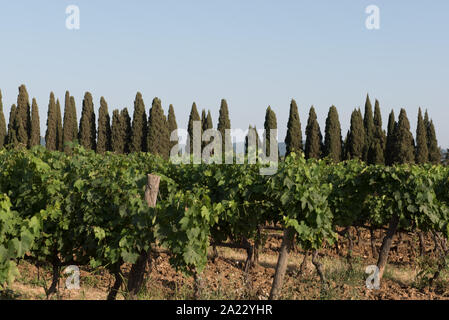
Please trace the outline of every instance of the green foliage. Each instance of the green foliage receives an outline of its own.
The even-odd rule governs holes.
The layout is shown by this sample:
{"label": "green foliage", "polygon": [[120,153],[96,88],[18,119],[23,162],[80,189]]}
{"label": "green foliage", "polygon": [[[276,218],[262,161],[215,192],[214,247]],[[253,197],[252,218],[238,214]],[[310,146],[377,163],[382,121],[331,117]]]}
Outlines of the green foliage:
{"label": "green foliage", "polygon": [[46,148],[49,150],[53,151],[58,150],[57,135],[57,115],[55,97],[53,92],[50,93],[50,98],[48,107],[47,122],[47,128],[45,136]]}
{"label": "green foliage", "polygon": [[172,133],[176,130],[176,135],[177,139],[173,140],[170,141],[170,150],[174,147],[179,143],[179,139],[177,133],[178,126],[177,125],[176,118],[173,106],[171,103],[169,106],[169,108],[167,120],[168,130],[171,138]]}
{"label": "green foliage", "polygon": [[289,116],[287,127],[287,132],[285,140],[286,148],[286,156],[293,152],[298,153],[302,152],[303,148],[301,125],[297,106],[296,101],[293,99],[291,100]]}
{"label": "green foliage", "polygon": [[[194,152],[193,146],[194,144],[193,137],[194,139],[194,121],[201,121],[197,108],[195,101],[192,105],[192,107],[189,118],[187,131],[188,133],[187,141],[186,146],[186,153],[189,154],[193,154]],[[200,126],[200,138],[202,134],[201,129],[201,123]]]}
{"label": "green foliage", "polygon": [[320,159],[322,155],[323,144],[322,143],[322,136],[315,111],[313,106],[310,108],[308,122],[306,129],[305,155],[306,159],[312,159],[310,158]]}
{"label": "green foliage", "polygon": [[98,128],[97,147],[96,151],[102,154],[107,151],[112,151],[111,142],[111,127],[110,120],[107,103],[103,96],[100,100],[100,105],[98,121]]}
{"label": "green foliage", "polygon": [[264,129],[265,131],[263,141],[263,149],[264,147],[263,153],[264,151],[267,157],[271,157],[271,136],[272,133],[271,130],[277,130],[273,133],[275,134],[274,140],[276,145],[275,148],[276,155],[276,159],[278,159],[279,149],[278,151],[277,128],[277,122],[276,115],[269,105],[268,107],[265,116]]}
{"label": "green foliage", "polygon": [[427,163],[429,159],[429,152],[427,147],[428,143],[427,140],[427,129],[425,126],[424,121],[422,115],[421,108],[419,108],[416,135],[416,144],[415,161],[418,165],[419,164]]}
{"label": "green foliage", "polygon": [[345,150],[346,154],[345,159],[358,159],[363,160],[363,155],[365,148],[365,144],[366,140],[365,135],[365,131],[361,114],[360,109],[353,111],[351,115],[351,121],[350,130],[348,135],[347,142]]}
{"label": "green foliage", "polygon": [[163,111],[160,98],[153,98],[152,107],[150,111],[148,123],[148,146],[147,151],[153,154],[159,155],[165,159],[168,159],[170,154],[170,145],[169,141],[170,137],[169,132],[167,121]]}
{"label": "green foliage", "polygon": [[92,150],[96,150],[96,125],[94,109],[93,103],[92,96],[90,92],[86,92],[83,100],[83,104],[80,122],[79,129],[79,134],[78,138],[80,145],[87,149]]}
{"label": "green foliage", "polygon": [[395,140],[393,152],[394,154],[393,158],[393,162],[402,164],[405,163],[414,163],[415,159],[415,145],[413,136],[410,130],[410,126],[405,109],[401,109],[398,122],[394,132]]}
{"label": "green foliage", "polygon": [[76,107],[74,97],[70,95],[69,91],[66,91],[65,96],[64,116],[63,123],[63,148],[65,153],[70,153],[70,148],[67,143],[70,142],[75,142],[78,138],[78,124],[77,120]]}
{"label": "green foliage", "polygon": [[[35,97],[32,100],[31,126],[31,132],[29,144],[29,147],[34,147],[32,146],[40,145],[40,123],[38,107]],[[1,118],[0,121],[1,123]]]}
{"label": "green foliage", "polygon": [[337,162],[341,161],[342,157],[342,142],[341,129],[337,110],[335,106],[331,106],[329,110],[328,116],[326,120],[325,134],[324,149],[324,156],[329,157],[332,161]]}
{"label": "green foliage", "polygon": [[2,95],[0,90],[0,149],[6,144],[7,138],[7,132],[6,123],[3,110]]}
{"label": "green foliage", "polygon": [[131,138],[129,146],[129,152],[147,152],[147,135],[148,127],[144,101],[140,92],[137,92],[136,97],[134,103],[134,110],[132,123]]}
{"label": "green foliage", "polygon": [[229,112],[227,102],[225,99],[222,99],[220,108],[219,113],[219,117],[217,126],[217,130],[221,133],[222,143],[222,154],[224,155],[226,151],[225,146],[226,140],[230,144],[232,143],[230,133],[226,134],[226,129],[230,130],[231,128],[231,124],[229,116]]}

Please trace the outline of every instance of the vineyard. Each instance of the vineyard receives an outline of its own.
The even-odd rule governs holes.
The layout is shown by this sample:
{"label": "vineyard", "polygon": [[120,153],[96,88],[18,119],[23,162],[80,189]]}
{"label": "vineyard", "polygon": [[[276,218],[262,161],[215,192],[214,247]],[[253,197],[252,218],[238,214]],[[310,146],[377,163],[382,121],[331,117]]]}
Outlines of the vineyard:
{"label": "vineyard", "polygon": [[[6,288],[18,275],[18,263],[23,260],[52,267],[53,278],[47,294],[56,292],[63,267],[71,265],[104,268],[114,275],[115,280],[107,299],[116,299],[119,291],[126,287],[126,299],[136,299],[147,272],[147,267],[156,252],[165,252],[169,257],[170,266],[177,272],[194,279],[196,297],[200,296],[203,272],[208,262],[208,252],[212,248],[215,260],[219,247],[244,249],[247,257],[242,269],[247,275],[258,262],[260,249],[267,240],[266,230],[283,232],[269,299],[278,299],[283,288],[289,256],[294,248],[300,248],[310,257],[323,286],[328,283],[319,255],[324,247],[337,249],[347,239],[348,231],[354,228],[363,228],[369,231],[372,241],[374,233],[381,231],[381,246],[379,250],[372,246],[381,280],[386,267],[393,239],[398,232],[413,232],[420,236],[432,235],[439,252],[437,269],[428,279],[434,282],[446,266],[446,259],[449,252],[446,241],[449,236],[449,168],[437,165],[368,165],[356,160],[332,163],[327,160],[304,159],[302,155],[292,154],[279,164],[278,172],[269,176],[259,175],[262,164],[235,164],[231,165],[203,164],[193,165],[175,164],[148,153],[121,155],[110,153],[101,155],[76,146],[70,155],[36,146],[31,150],[0,150],[0,285]],[[149,205],[148,194],[158,197]],[[129,272],[123,272],[126,264],[131,266]]]}

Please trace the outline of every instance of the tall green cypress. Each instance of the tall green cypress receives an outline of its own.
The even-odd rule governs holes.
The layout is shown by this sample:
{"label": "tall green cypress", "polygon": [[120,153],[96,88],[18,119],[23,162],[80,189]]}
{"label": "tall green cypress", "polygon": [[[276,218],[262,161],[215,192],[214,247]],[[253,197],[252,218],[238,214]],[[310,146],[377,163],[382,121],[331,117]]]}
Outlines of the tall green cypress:
{"label": "tall green cypress", "polygon": [[217,130],[220,132],[222,139],[222,153],[224,156],[226,151],[225,148],[225,142],[228,141],[232,144],[232,140],[230,134],[230,133],[226,135],[226,129],[231,129],[231,125],[229,117],[229,112],[227,102],[225,99],[222,99],[220,108],[219,113],[219,117],[217,126]]}
{"label": "tall green cypress", "polygon": [[[204,133],[206,130],[213,129],[212,117],[211,116],[210,110],[209,109],[206,116],[205,110],[203,110],[204,114],[204,119],[202,114],[202,132]],[[202,150],[209,144],[213,141],[213,138],[211,138],[210,141],[202,141]]]}
{"label": "tall green cypress", "polygon": [[101,96],[100,103],[98,122],[98,127],[97,148],[97,152],[102,154],[107,151],[111,151],[111,133],[110,118],[108,110],[108,106],[106,100]]}
{"label": "tall green cypress", "polygon": [[164,114],[162,107],[161,100],[157,97],[153,99],[152,106],[149,113],[148,128],[148,152],[159,155],[165,159],[168,159],[170,153],[169,132],[167,120]]}
{"label": "tall green cypress", "polygon": [[187,139],[186,150],[189,154],[193,155],[193,122],[196,121],[201,121],[197,108],[196,103],[194,102],[190,113],[187,131],[188,131],[188,135]]}
{"label": "tall green cypress", "polygon": [[329,110],[327,119],[326,120],[325,132],[324,149],[324,157],[328,157],[335,162],[340,162],[342,158],[342,143],[341,128],[339,119],[338,112],[335,106],[331,106]]}
{"label": "tall green cypress", "polygon": [[313,106],[310,108],[308,121],[306,129],[305,155],[306,159],[312,159],[310,158],[320,159],[322,155],[323,144],[322,143],[322,136],[320,128],[315,111]]}
{"label": "tall green cypress", "polygon": [[439,164],[441,161],[441,155],[436,136],[434,125],[432,120],[431,120],[427,131],[428,133],[429,153],[429,162],[433,164]]}
{"label": "tall green cypress", "polygon": [[414,163],[415,159],[415,148],[413,136],[410,130],[410,125],[405,109],[401,109],[397,125],[395,131],[395,142],[394,146],[393,155],[394,163],[402,164],[409,163]]}
{"label": "tall green cypress", "polygon": [[386,146],[386,136],[385,132],[382,128],[382,120],[380,108],[378,100],[376,98],[374,112],[374,117],[373,124],[374,122],[373,142],[370,147],[368,157],[368,164],[385,164],[385,155],[384,151]]}
{"label": "tall green cypress", "polygon": [[60,104],[59,99],[57,99],[56,104],[56,126],[57,132],[56,130],[57,144],[57,150],[59,151],[63,151],[63,134],[62,121],[61,108]]}
{"label": "tall green cypress", "polygon": [[124,108],[120,113],[120,116],[121,126],[124,133],[123,137],[124,141],[124,153],[128,154],[129,152],[130,154],[131,145],[132,127],[131,122],[131,118],[127,109],[128,108]]}
{"label": "tall green cypress", "polygon": [[[168,122],[168,130],[171,137],[172,132],[176,130],[176,136],[178,136],[177,131],[178,127],[177,125],[176,118],[173,106],[174,105],[170,104],[169,107],[167,122]],[[170,141],[170,150],[176,145],[179,143],[179,136],[176,140],[172,141]]]}
{"label": "tall green cypress", "polygon": [[416,135],[416,140],[415,161],[418,165],[419,164],[427,163],[429,159],[429,153],[427,145],[428,145],[427,140],[427,128],[425,127],[423,118],[421,108],[419,108]]}
{"label": "tall green cypress", "polygon": [[117,110],[113,110],[112,116],[111,137],[111,147],[112,151],[118,154],[123,154],[124,152],[124,145],[125,133],[122,126],[120,119],[120,114],[119,110],[115,109]]}
{"label": "tall green cypress", "polygon": [[4,148],[3,147],[6,143],[7,138],[7,134],[6,123],[4,114],[3,109],[2,97],[1,90],[0,91],[0,148]]}
{"label": "tall green cypress", "polygon": [[293,99],[291,100],[289,116],[287,127],[287,132],[285,140],[286,148],[286,156],[293,152],[297,153],[302,152],[303,147],[302,142],[302,136],[301,125],[296,101]]}
{"label": "tall green cypress", "polygon": [[368,94],[367,96],[365,106],[365,111],[363,120],[365,132],[365,141],[363,155],[363,161],[368,162],[368,156],[369,150],[372,146],[374,142],[374,129],[375,131],[374,125],[373,114],[372,105]]}
{"label": "tall green cypress", "polygon": [[386,145],[385,150],[385,164],[389,166],[393,165],[394,161],[394,147],[396,139],[395,135],[397,123],[396,124],[395,118],[394,111],[392,110],[389,116],[388,126],[387,131]]}
{"label": "tall green cypress", "polygon": [[19,92],[17,100],[17,113],[15,119],[15,125],[14,125],[16,132],[18,143],[28,147],[31,131],[31,116],[29,98],[25,85],[21,85],[19,88]]}
{"label": "tall green cypress", "polygon": [[356,159],[363,160],[363,153],[365,149],[365,130],[361,113],[361,111],[356,109],[352,112],[351,117],[351,122],[350,129],[347,141],[347,159]]}
{"label": "tall green cypress", "polygon": [[8,127],[7,142],[8,145],[15,146],[18,144],[16,130],[14,126],[15,122],[15,118],[17,113],[17,109],[15,104],[13,104],[10,111]]}
{"label": "tall green cypress", "polygon": [[70,147],[66,144],[69,142],[75,142],[78,138],[78,125],[77,120],[76,107],[74,97],[70,95],[69,91],[66,91],[65,96],[64,114],[63,125],[63,148],[65,153],[70,153]]}
{"label": "tall green cypress", "polygon": [[29,146],[32,147],[38,145],[40,145],[40,123],[38,107],[35,97],[32,100],[31,125],[31,133]]}
{"label": "tall green cypress", "polygon": [[147,152],[147,143],[148,127],[144,101],[140,92],[137,92],[136,97],[134,103],[134,110],[132,124],[132,130],[131,139],[130,152]]}
{"label": "tall green cypress", "polygon": [[256,157],[257,157],[259,146],[260,148],[260,140],[256,127],[253,127],[250,125],[249,124],[248,133],[245,138],[245,144],[244,148],[245,155],[248,155],[249,141],[249,137],[250,133],[254,134],[255,136],[255,146],[253,146],[256,150]]}
{"label": "tall green cypress", "polygon": [[48,107],[47,120],[47,128],[45,136],[46,149],[53,151],[57,150],[57,115],[55,97],[53,92],[50,93],[50,98]]}
{"label": "tall green cypress", "polygon": [[[277,130],[277,120],[276,115],[270,106],[267,107],[265,118],[264,127],[265,131],[264,138],[264,148],[266,156],[272,157],[271,153],[270,155],[271,149],[271,129],[273,129]],[[276,145],[276,156],[278,159],[279,153],[277,133],[275,137]]]}
{"label": "tall green cypress", "polygon": [[85,149],[96,150],[96,125],[94,109],[92,96],[90,92],[86,92],[83,101],[82,111],[81,116],[79,130],[79,141],[80,145],[84,147]]}

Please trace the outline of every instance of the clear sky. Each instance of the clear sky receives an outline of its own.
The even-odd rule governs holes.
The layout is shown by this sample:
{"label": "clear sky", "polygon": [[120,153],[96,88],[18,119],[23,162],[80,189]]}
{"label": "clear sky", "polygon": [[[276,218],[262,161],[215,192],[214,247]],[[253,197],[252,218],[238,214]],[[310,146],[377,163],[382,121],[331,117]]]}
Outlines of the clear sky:
{"label": "clear sky", "polygon": [[[63,105],[64,94],[67,88],[76,100],[79,120],[84,92],[91,91],[97,111],[101,95],[106,98],[111,114],[113,109],[127,107],[132,112],[135,93],[141,90],[148,111],[155,96],[161,98],[165,111],[170,103],[174,105],[179,127],[186,127],[193,100],[200,109],[210,109],[216,126],[221,98],[227,98],[232,127],[246,129],[250,123],[262,128],[266,109],[269,104],[277,114],[280,141],[285,137],[290,99],[295,98],[298,104],[303,132],[305,128],[310,105],[315,105],[322,132],[329,107],[334,104],[338,109],[344,138],[349,126],[350,114],[355,107],[364,107],[366,93],[380,101],[385,129],[389,112],[394,109],[397,117],[401,107],[405,107],[415,136],[418,106],[427,108],[434,121],[440,146],[449,148],[449,0],[420,1],[404,0],[324,0],[306,1],[224,0],[156,1],[50,0],[32,1],[2,1],[0,8],[0,79],[5,115],[8,120],[10,107],[16,101],[19,84],[26,84],[30,97],[36,97],[40,109],[41,135],[45,135],[46,117],[50,90],[54,92]],[[380,30],[367,30],[365,7],[373,4],[380,8]],[[80,30],[66,29],[66,7],[73,4],[80,8]]]}

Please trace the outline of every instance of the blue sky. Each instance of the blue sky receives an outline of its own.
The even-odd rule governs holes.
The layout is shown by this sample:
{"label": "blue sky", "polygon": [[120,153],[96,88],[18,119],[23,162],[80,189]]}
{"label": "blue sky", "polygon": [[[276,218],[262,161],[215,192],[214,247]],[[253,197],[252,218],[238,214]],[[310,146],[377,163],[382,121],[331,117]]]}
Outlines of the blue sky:
{"label": "blue sky", "polygon": [[[445,148],[449,147],[449,94],[449,2],[445,0],[420,1],[340,0],[293,1],[237,0],[153,1],[53,0],[31,1],[15,0],[2,3],[0,9],[0,82],[6,119],[11,105],[16,101],[19,85],[25,83],[31,97],[36,97],[40,109],[41,135],[45,134],[46,115],[50,90],[63,102],[65,89],[75,96],[79,118],[84,91],[91,91],[97,111],[101,95],[106,98],[110,111],[127,107],[132,112],[135,93],[141,90],[148,110],[155,95],[160,98],[166,111],[170,103],[174,105],[179,127],[185,127],[193,100],[200,108],[211,109],[215,127],[221,98],[227,98],[233,127],[245,129],[251,123],[262,129],[266,109],[269,104],[277,114],[280,140],[284,140],[290,100],[295,98],[299,106],[303,133],[306,125],[309,108],[314,104],[322,131],[330,105],[338,107],[344,137],[349,126],[350,114],[355,107],[364,107],[366,93],[380,101],[385,128],[389,112],[394,109],[397,116],[401,107],[406,108],[414,135],[418,107],[427,108],[435,123],[439,144]],[[70,3],[80,7],[80,30],[67,30],[65,9]],[[367,30],[365,8],[372,3],[380,8],[380,30]]]}

